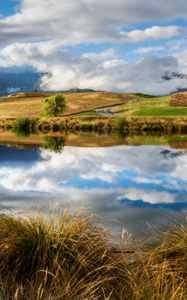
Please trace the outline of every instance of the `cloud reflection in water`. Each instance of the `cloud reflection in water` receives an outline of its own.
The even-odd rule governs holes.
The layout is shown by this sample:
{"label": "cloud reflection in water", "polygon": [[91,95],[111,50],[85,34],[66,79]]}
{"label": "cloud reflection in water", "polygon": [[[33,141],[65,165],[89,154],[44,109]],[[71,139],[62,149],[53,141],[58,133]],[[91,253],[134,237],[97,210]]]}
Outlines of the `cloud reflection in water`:
{"label": "cloud reflection in water", "polygon": [[[65,147],[62,153],[52,153],[47,150],[29,149],[22,150],[16,149],[8,149],[6,152],[3,147],[3,159],[1,159],[0,176],[0,205],[1,211],[21,211],[35,207],[43,209],[47,207],[66,206],[72,208],[85,207],[108,220],[115,219],[123,223],[129,228],[136,231],[140,224],[147,222],[164,222],[171,218],[172,213],[176,215],[181,211],[185,210],[187,206],[187,155],[183,152],[159,146],[142,146],[138,147],[126,146],[117,146],[105,148],[97,148]],[[171,209],[176,212],[171,213]]]}

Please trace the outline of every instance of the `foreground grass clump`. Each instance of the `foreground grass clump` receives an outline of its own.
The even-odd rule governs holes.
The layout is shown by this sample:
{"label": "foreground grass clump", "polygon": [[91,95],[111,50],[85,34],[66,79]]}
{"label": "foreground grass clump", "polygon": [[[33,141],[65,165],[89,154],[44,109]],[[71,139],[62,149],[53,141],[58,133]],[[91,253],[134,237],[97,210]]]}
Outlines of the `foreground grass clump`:
{"label": "foreground grass clump", "polygon": [[92,218],[84,218],[80,216],[69,216],[65,213],[57,223],[53,220],[47,221],[41,218],[32,218],[28,220],[18,219],[6,216],[2,216],[0,222],[0,289],[3,299],[65,299],[69,300],[74,299],[98,299],[101,295],[103,299],[108,295],[113,293],[115,287],[119,287],[120,277],[123,277],[125,287],[125,277],[122,271],[117,269],[118,261],[108,250],[110,238],[107,232],[99,226],[93,225]]}
{"label": "foreground grass clump", "polygon": [[69,216],[66,211],[63,216],[57,220],[52,219],[48,220],[41,217],[35,217],[28,219],[21,219],[4,215],[0,216],[0,298],[8,300],[12,299],[47,300],[51,299],[74,300],[92,299],[119,300],[133,299],[138,300],[187,299],[187,226],[178,226],[158,237],[154,237],[146,243],[136,245],[126,236],[123,242],[117,245],[112,242],[110,234],[100,226],[96,224],[92,217],[84,217],[77,215]]}
{"label": "foreground grass clump", "polygon": [[175,226],[162,235],[154,236],[147,242],[142,244],[137,251],[137,258],[134,266],[131,271],[132,289],[133,296],[132,299],[152,299],[175,300],[181,299],[179,300],[187,299],[187,224],[183,225]]}

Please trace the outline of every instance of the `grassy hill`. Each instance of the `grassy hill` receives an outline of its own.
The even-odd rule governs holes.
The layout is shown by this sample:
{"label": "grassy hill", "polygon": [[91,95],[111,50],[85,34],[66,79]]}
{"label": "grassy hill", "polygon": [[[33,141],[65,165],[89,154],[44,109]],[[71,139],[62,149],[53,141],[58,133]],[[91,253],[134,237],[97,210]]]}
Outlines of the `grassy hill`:
{"label": "grassy hill", "polygon": [[132,101],[129,102],[125,105],[118,106],[118,107],[113,109],[113,111],[116,115],[121,116],[167,116],[187,116],[187,107],[177,107],[170,106],[170,102],[171,96],[156,97],[144,95],[136,95],[136,98]]}
{"label": "grassy hill", "polygon": [[[66,94],[65,96],[67,103],[67,109],[65,112],[66,115],[70,114],[74,114],[95,110],[93,109],[99,108],[105,106],[109,106],[126,103],[128,97],[125,95],[115,93],[103,92],[97,92],[93,93],[78,93]],[[35,117],[39,117],[41,113],[42,107],[42,99],[46,98],[46,94],[38,94],[38,98],[36,94],[29,94],[25,93],[24,95],[16,96],[5,98],[0,101],[0,118],[17,117],[22,116]]]}
{"label": "grassy hill", "polygon": [[[94,93],[80,93],[64,94],[67,102],[67,110],[60,116],[71,116],[75,115],[77,117],[96,117],[100,114],[95,110],[99,108],[109,107],[114,116],[119,117],[139,117],[146,116],[176,117],[187,117],[187,107],[170,106],[171,96],[156,97],[142,94],[122,94],[107,92],[96,92]],[[14,95],[5,98],[1,98],[0,105],[0,119],[6,118],[28,117],[40,117],[42,108],[42,100],[48,96],[47,94],[27,93],[20,94]]]}

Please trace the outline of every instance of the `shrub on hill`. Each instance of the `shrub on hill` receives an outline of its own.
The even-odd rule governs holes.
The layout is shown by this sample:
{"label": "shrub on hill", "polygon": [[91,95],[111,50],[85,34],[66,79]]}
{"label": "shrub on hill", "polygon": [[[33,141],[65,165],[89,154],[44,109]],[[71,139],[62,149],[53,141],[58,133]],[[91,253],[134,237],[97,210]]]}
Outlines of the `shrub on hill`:
{"label": "shrub on hill", "polygon": [[47,117],[48,116],[56,116],[64,112],[64,111],[66,107],[66,103],[65,99],[63,95],[56,95],[47,98],[43,100],[43,105],[42,114]]}

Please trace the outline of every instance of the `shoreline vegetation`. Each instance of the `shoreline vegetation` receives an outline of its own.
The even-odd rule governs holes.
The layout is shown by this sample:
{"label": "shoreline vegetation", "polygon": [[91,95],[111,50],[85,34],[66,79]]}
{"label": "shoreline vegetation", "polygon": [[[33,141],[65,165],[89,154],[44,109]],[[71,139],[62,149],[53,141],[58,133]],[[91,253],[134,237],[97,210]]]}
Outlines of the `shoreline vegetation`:
{"label": "shoreline vegetation", "polygon": [[158,300],[162,299],[183,300],[187,298],[187,224],[174,225],[163,233],[153,233],[149,240],[135,242],[130,234],[123,229],[120,242],[114,242],[111,233],[101,226],[93,216],[85,217],[80,212],[71,216],[67,210],[60,216],[53,215],[46,217],[40,215],[21,218],[17,216],[0,215],[0,299],[5,300],[49,300],[53,299],[66,300],[88,300],[92,299],[115,300]]}
{"label": "shoreline vegetation", "polygon": [[176,117],[169,117],[165,118],[161,117],[135,117],[127,118],[119,117],[121,118],[98,117],[87,117],[81,118],[77,117],[69,118],[60,118],[56,117],[50,118],[28,118],[20,117],[15,119],[0,119],[0,129],[5,129],[24,128],[21,124],[25,120],[26,123],[30,123],[31,132],[44,132],[42,133],[53,131],[57,132],[68,131],[77,131],[100,132],[110,132],[117,131],[125,134],[129,134],[134,133],[134,134],[150,132],[151,133],[175,134],[176,133],[183,134],[187,133],[187,118],[183,117],[178,118]]}
{"label": "shoreline vegetation", "polygon": [[[91,93],[83,93],[62,95],[58,94],[46,98],[46,94],[38,93],[20,93],[6,97],[2,97],[0,101],[0,128],[5,129],[18,128],[22,126],[23,120],[30,123],[31,131],[39,131],[43,132],[56,131],[84,131],[107,132],[118,131],[124,134],[150,132],[169,134],[180,133],[187,133],[187,106],[180,106],[172,105],[172,96],[157,97],[140,94],[121,94],[105,92],[93,92]],[[62,98],[64,102],[62,107],[58,107],[59,103],[53,101]],[[46,113],[46,103],[49,107],[47,108],[55,112],[54,116],[50,115],[51,111]]]}

